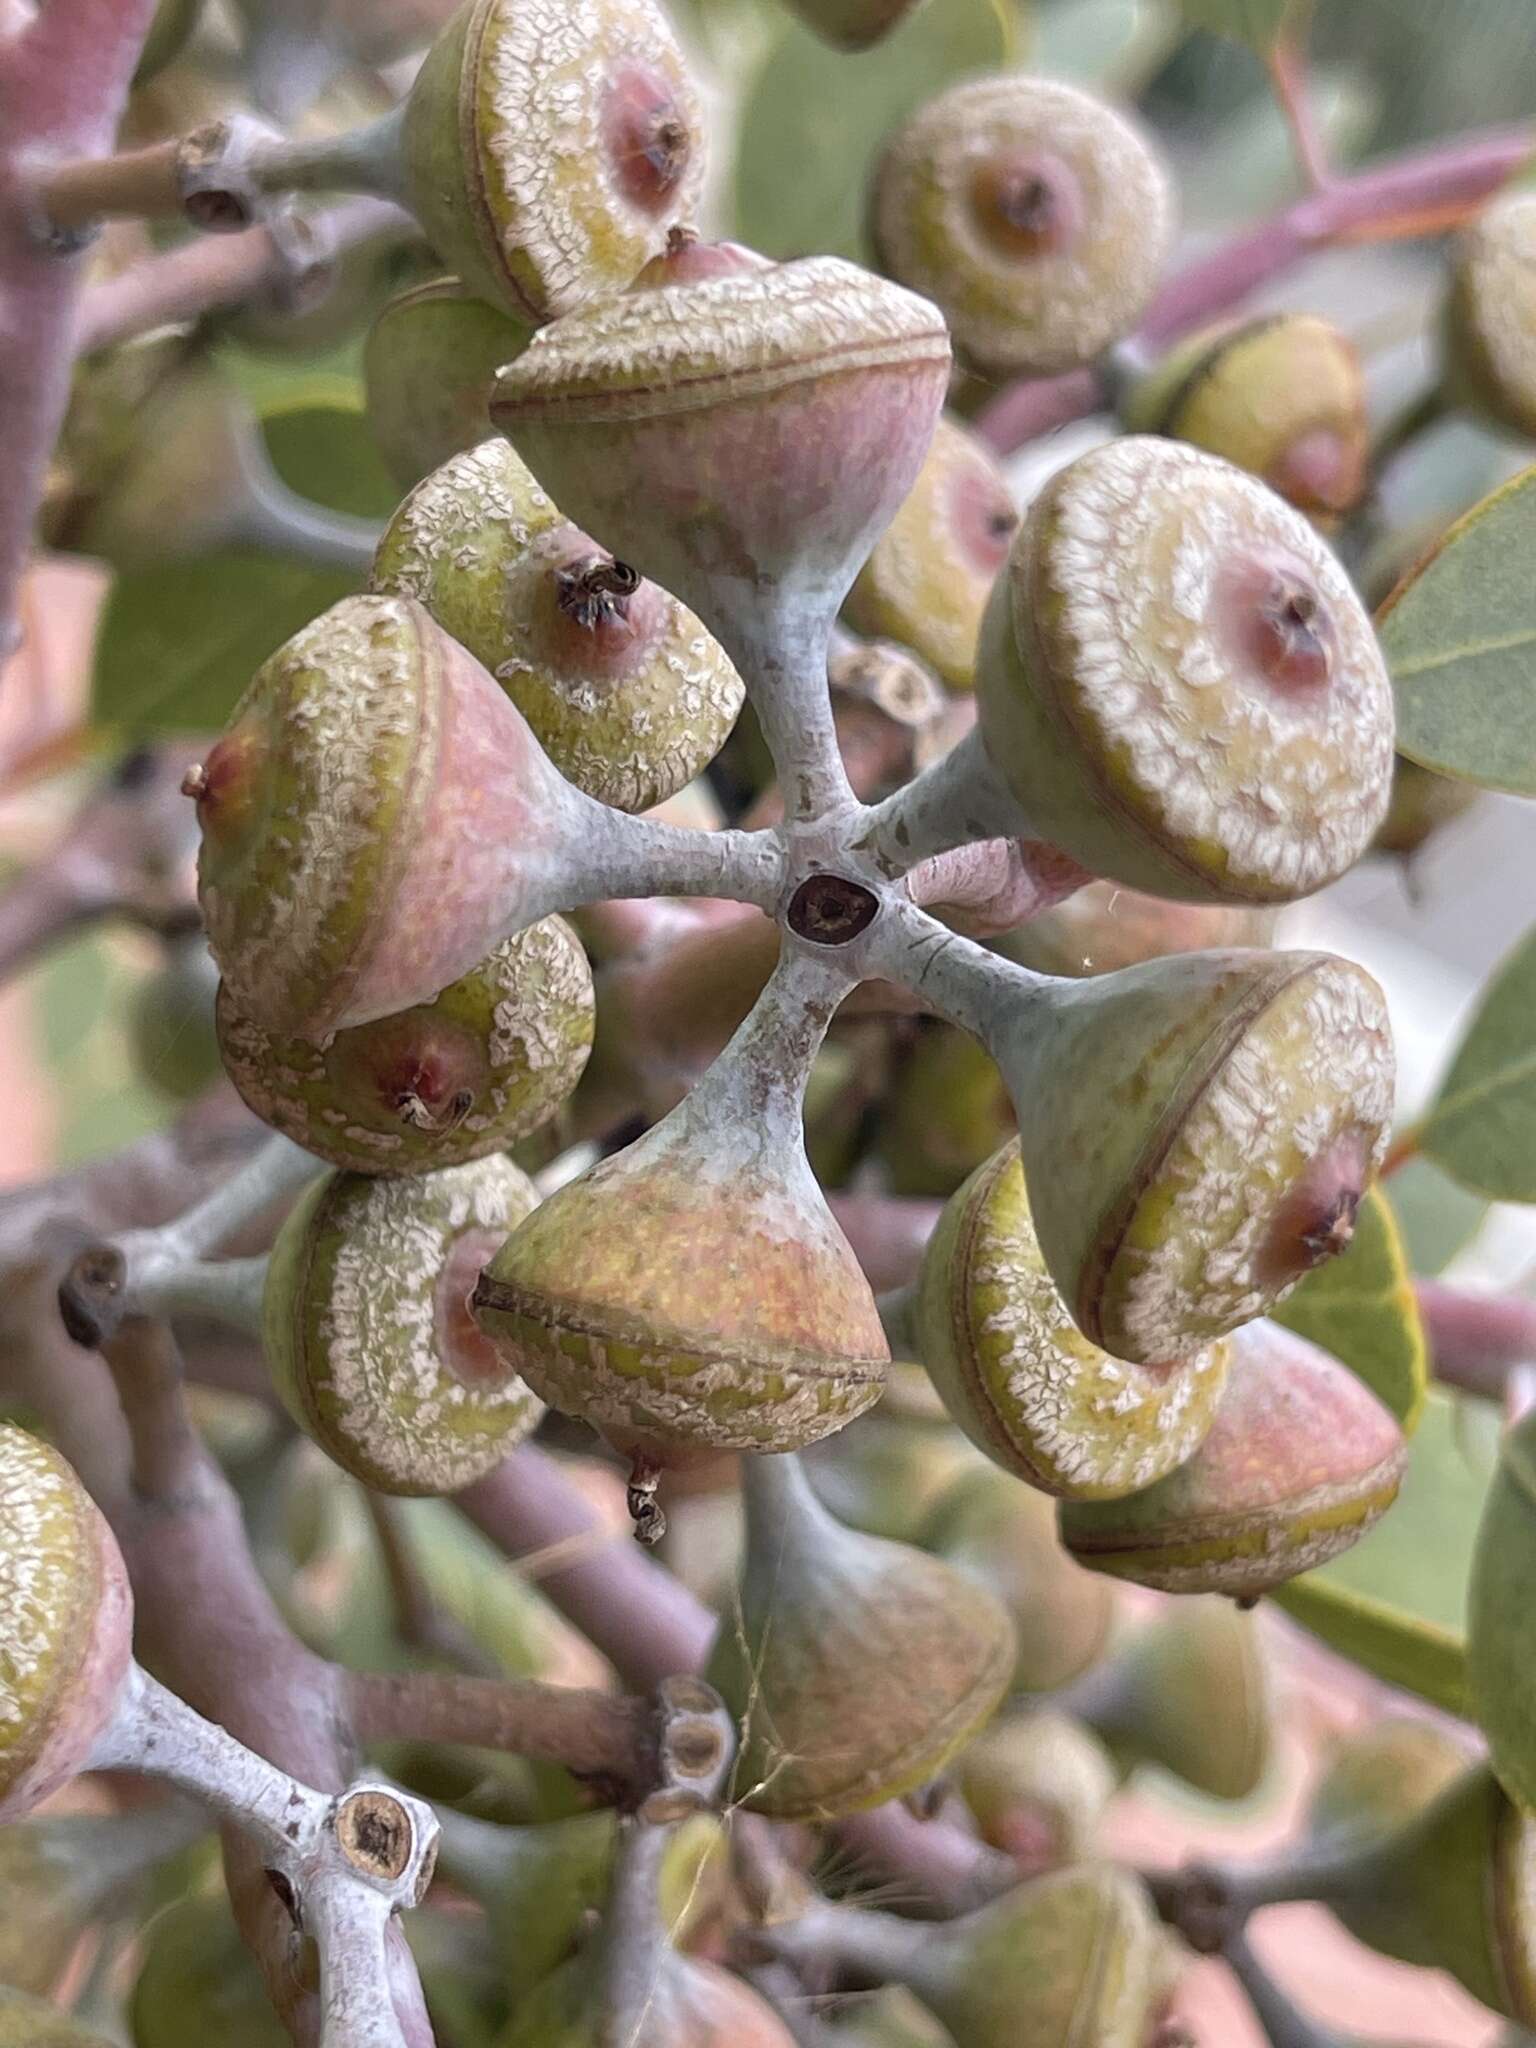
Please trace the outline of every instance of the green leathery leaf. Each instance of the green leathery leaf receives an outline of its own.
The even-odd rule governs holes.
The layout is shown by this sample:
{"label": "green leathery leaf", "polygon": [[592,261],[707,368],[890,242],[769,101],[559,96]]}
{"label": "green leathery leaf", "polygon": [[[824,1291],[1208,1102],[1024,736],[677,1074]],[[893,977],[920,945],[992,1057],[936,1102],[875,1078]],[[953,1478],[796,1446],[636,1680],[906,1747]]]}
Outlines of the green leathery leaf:
{"label": "green leathery leaf", "polygon": [[1494,789],[1536,796],[1536,581],[1530,569],[1536,554],[1536,470],[1535,466],[1520,473],[1456,521],[1388,599],[1379,617],[1380,638],[1391,669],[1397,703],[1398,750],[1426,767]]}
{"label": "green leathery leaf", "polygon": [[1165,57],[1177,34],[1177,21],[1155,0],[1065,0],[1041,12],[1032,69],[1043,75],[1061,78],[1107,95],[1130,94],[1140,89]]}
{"label": "green leathery leaf", "polygon": [[1274,1313],[1276,1319],[1342,1360],[1392,1411],[1408,1434],[1418,1427],[1428,1383],[1427,1349],[1414,1291],[1407,1253],[1390,1204],[1380,1189],[1372,1188],[1361,1202],[1352,1243],[1343,1255],[1312,1271]]}
{"label": "green leathery leaf", "polygon": [[736,236],[778,259],[826,252],[868,262],[864,214],[873,163],[890,133],[919,106],[955,81],[1007,65],[1017,57],[1016,17],[1000,0],[943,0],[912,13],[885,39],[866,51],[838,54],[797,21],[788,23],[749,85],[742,111],[735,176]]}
{"label": "green leathery leaf", "polygon": [[1245,43],[1263,55],[1272,50],[1283,34],[1297,30],[1309,10],[1307,0],[1177,0],[1179,11],[1189,27],[1204,29]]}
{"label": "green leathery leaf", "polygon": [[1533,929],[1506,958],[1483,991],[1481,1004],[1419,1129],[1420,1150],[1464,1186],[1497,1201],[1536,1202],[1536,933]]}
{"label": "green leathery leaf", "polygon": [[1486,1197],[1465,1189],[1422,1154],[1406,1161],[1391,1177],[1391,1200],[1411,1269],[1416,1275],[1430,1277],[1441,1273],[1476,1239],[1491,1206]]}
{"label": "green leathery leaf", "polygon": [[1410,1451],[1407,1474],[1397,1503],[1353,1550],[1280,1588],[1271,1598],[1336,1651],[1378,1677],[1451,1712],[1466,1714],[1466,1599],[1473,1547],[1489,1480],[1492,1444],[1500,1426],[1497,1411],[1483,1403],[1463,1402],[1432,1389]]}

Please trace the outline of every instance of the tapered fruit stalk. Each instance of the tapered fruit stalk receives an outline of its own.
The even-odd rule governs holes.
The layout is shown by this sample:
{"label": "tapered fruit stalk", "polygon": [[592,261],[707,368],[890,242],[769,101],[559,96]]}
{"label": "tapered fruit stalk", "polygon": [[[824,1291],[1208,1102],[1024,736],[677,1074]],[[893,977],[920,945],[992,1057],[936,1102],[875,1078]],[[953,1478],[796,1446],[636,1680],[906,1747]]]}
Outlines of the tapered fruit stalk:
{"label": "tapered fruit stalk", "polygon": [[1488,1739],[1495,1770],[1512,1796],[1536,1809],[1536,1706],[1531,1686],[1532,1605],[1521,1589],[1528,1586],[1536,1551],[1536,1414],[1533,1410],[1507,1431],[1478,1531],[1468,1601],[1468,1675],[1474,1712]]}
{"label": "tapered fruit stalk", "polygon": [[65,2012],[23,1993],[0,1986],[0,2048],[111,2048],[106,2037],[88,2028]]}
{"label": "tapered fruit stalk", "polygon": [[1536,210],[1536,195],[1524,187],[1498,196],[1460,237],[1455,253],[1445,319],[1448,380],[1454,395],[1524,439],[1536,434]]}
{"label": "tapered fruit stalk", "polygon": [[484,441],[489,430],[489,400],[498,370],[525,347],[531,330],[454,278],[443,277],[410,287],[390,300],[374,318],[362,354],[368,425],[393,477],[407,489],[455,455]]}
{"label": "tapered fruit stalk", "polygon": [[1231,1369],[1213,1422],[1192,1457],[1149,1488],[1122,1500],[1064,1500],[1059,1513],[1063,1541],[1076,1558],[1093,1568],[1171,1593],[1219,1593],[1250,1600],[1344,1552],[1364,1535],[1395,1500],[1406,1464],[1406,1442],[1394,1416],[1357,1376],[1312,1343],[1262,1319],[1233,1334]]}
{"label": "tapered fruit stalk", "polygon": [[492,416],[568,516],[696,611],[738,659],[761,640],[764,606],[831,613],[916,480],[940,409],[949,371],[949,341],[938,308],[839,259],[814,258],[612,297],[542,331],[498,381]]}
{"label": "tapered fruit stalk", "polygon": [[479,664],[408,598],[357,595],[343,600],[286,643],[257,673],[220,740],[188,781],[203,834],[198,885],[210,943],[233,999],[247,1016],[274,1033],[314,1039],[424,1003],[479,962],[500,937],[541,912],[539,889],[561,870],[561,845],[584,830],[580,798],[553,769],[515,707]]}
{"label": "tapered fruit stalk", "polygon": [[1169,954],[1234,947],[1258,947],[1270,942],[1277,913],[1272,908],[1244,905],[1194,905],[1146,895],[1112,882],[1095,882],[992,942],[998,952],[1038,972],[1072,978],[1104,974]]}
{"label": "tapered fruit stalk", "polygon": [[999,1717],[966,1748],[954,1768],[955,1781],[984,1841],[1012,1856],[1027,1875],[1083,1861],[1090,1855],[1096,1831],[1119,1780],[1104,1747],[1088,1729],[1064,1714],[1043,1711]]}
{"label": "tapered fruit stalk", "polygon": [[548,321],[593,297],[621,290],[664,244],[670,227],[689,222],[699,209],[705,166],[703,119],[685,63],[662,10],[648,0],[467,0],[429,52],[406,105],[401,145],[408,201],[446,265],[482,296],[532,324]]}
{"label": "tapered fruit stalk", "polygon": [[1020,517],[1008,483],[982,442],[955,420],[941,418],[918,480],[861,570],[844,609],[851,624],[862,634],[891,639],[914,650],[955,691],[972,688],[979,627],[991,587],[1005,560]]}
{"label": "tapered fruit stalk", "polygon": [[1266,1312],[1310,1270],[1348,1247],[1360,1201],[1384,1151],[1393,1106],[1394,1062],[1384,999],[1376,983],[1356,965],[1326,955],[1235,951],[1174,956],[1090,981],[1052,983],[1010,1011],[993,1047],[1020,1116],[1021,1152],[1039,1246],[1073,1322],[1111,1357],[1156,1367]]}
{"label": "tapered fruit stalk", "polygon": [[1047,374],[1090,362],[1136,324],[1158,282],[1174,236],[1175,214],[1168,174],[1144,136],[1116,110],[1071,85],[1014,74],[967,81],[928,101],[889,141],[876,174],[869,221],[882,268],[942,305],[960,356],[978,370],[1001,374]]}
{"label": "tapered fruit stalk", "polygon": [[914,1316],[919,1349],[950,1414],[972,1442],[997,1464],[1044,1491],[1074,1500],[1111,1500],[1165,1479],[1196,1452],[1217,1414],[1229,1362],[1229,1345],[1222,1340],[1142,1366],[1112,1357],[1084,1337],[1074,1323],[1048,1270],[1035,1231],[1016,1142],[1005,1146],[954,1194],[925,1251]]}
{"label": "tapered fruit stalk", "polygon": [[922,1552],[845,1529],[822,1507],[793,1457],[767,1457],[745,1463],[746,1550],[736,1594],[723,1617],[707,1673],[743,1728],[733,1796],[753,1810],[781,1819],[824,1821],[872,1806],[926,1782],[989,1719],[1011,1681],[1016,1655],[1013,1627],[1001,1603],[979,1585]]}
{"label": "tapered fruit stalk", "polygon": [[1355,347],[1330,323],[1309,314],[1280,313],[1219,327],[1189,339],[1131,388],[1121,412],[1132,432],[1161,434],[1201,447],[1254,474],[1303,512],[1323,520],[1335,520],[1358,505],[1368,482],[1370,442],[1363,372]]}
{"label": "tapered fruit stalk", "polygon": [[288,1215],[270,1257],[263,1303],[264,1342],[275,1385],[296,1421],[340,1467],[381,1493],[410,1495],[452,1492],[491,1470],[536,1423],[541,1405],[488,1344],[469,1313],[468,1298],[481,1266],[537,1201],[531,1182],[505,1158],[497,1156],[444,1171],[391,1180],[333,1173],[317,1181]]}
{"label": "tapered fruit stalk", "polygon": [[873,1404],[882,1389],[889,1353],[872,1294],[805,1160],[801,1106],[805,1077],[838,996],[830,987],[799,1003],[796,960],[782,965],[726,1051],[678,1107],[637,1141],[552,1194],[491,1260],[475,1292],[475,1314],[508,1363],[551,1405],[585,1419],[636,1462],[637,1477],[722,1449],[789,1451],[829,1434]]}
{"label": "tapered fruit stalk", "polygon": [[21,1818],[84,1768],[118,1704],[131,1659],[132,1603],[121,1555],[109,1528],[66,1460],[50,1447],[11,1424],[0,1424],[0,1823]]}
{"label": "tapered fruit stalk", "polygon": [[1114,1594],[1110,1582],[1084,1571],[1059,1545],[1051,1500],[989,1466],[960,1475],[935,1506],[921,1538],[924,1547],[992,1590],[1013,1617],[1018,1645],[1013,1687],[1020,1692],[1049,1692],[1077,1678],[1094,1662],[1104,1647],[1112,1621]]}
{"label": "tapered fruit stalk", "polygon": [[407,496],[381,541],[372,572],[373,588],[414,598],[502,684],[559,770],[588,794],[628,811],[646,810],[682,789],[717,753],[740,712],[743,685],[723,650],[689,610],[594,543],[560,514],[508,443],[492,440],[444,464]]}
{"label": "tapered fruit stalk", "polygon": [[1273,1742],[1273,1701],[1255,1617],[1222,1598],[1198,1598],[1179,1602],[1139,1632],[1072,1690],[1066,1703],[1097,1732],[1125,1768],[1149,1763],[1168,1771],[1215,1798],[1242,1799],[1258,1789],[1268,1766]]}
{"label": "tapered fruit stalk", "polygon": [[868,47],[890,32],[922,0],[789,0],[790,7],[826,42],[844,50],[858,50]]}
{"label": "tapered fruit stalk", "polygon": [[565,920],[551,917],[500,943],[470,972],[448,986],[433,1002],[337,1033],[321,1046],[306,1038],[275,1036],[243,1013],[227,985],[220,989],[216,1023],[224,1067],[245,1102],[262,1120],[329,1164],[365,1174],[400,1175],[459,1165],[509,1147],[547,1121],[574,1089],[591,1050],[595,1002],[587,956]]}
{"label": "tapered fruit stalk", "polygon": [[1345,872],[1365,850],[1386,813],[1392,780],[1394,716],[1387,670],[1369,619],[1340,563],[1304,517],[1251,476],[1202,450],[1148,436],[1127,436],[1093,451],[1057,474],[1034,502],[989,600],[976,664],[984,747],[1035,831],[1097,874],[1161,896],[1194,901],[1274,903],[1305,896]]}

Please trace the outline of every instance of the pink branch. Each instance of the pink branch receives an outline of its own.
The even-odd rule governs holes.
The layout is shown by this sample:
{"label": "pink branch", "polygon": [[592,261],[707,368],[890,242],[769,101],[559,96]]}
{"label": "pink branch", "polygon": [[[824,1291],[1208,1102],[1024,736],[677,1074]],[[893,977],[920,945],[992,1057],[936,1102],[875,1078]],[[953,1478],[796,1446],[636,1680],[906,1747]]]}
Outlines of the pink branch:
{"label": "pink branch", "polygon": [[[1309,194],[1254,229],[1234,237],[1175,276],[1160,294],[1135,342],[1155,352],[1182,335],[1232,310],[1251,294],[1310,255],[1337,243],[1428,232],[1464,218],[1529,161],[1536,139],[1528,127],[1487,131],[1388,161]],[[1001,394],[978,418],[978,431],[1002,454],[1099,409],[1107,401],[1099,376],[1090,367],[1052,378],[1023,380]]]}
{"label": "pink branch", "polygon": [[1496,1401],[1502,1401],[1513,1368],[1536,1364],[1536,1301],[1518,1295],[1483,1295],[1433,1280],[1420,1280],[1415,1289],[1431,1356],[1434,1376],[1463,1390]]}

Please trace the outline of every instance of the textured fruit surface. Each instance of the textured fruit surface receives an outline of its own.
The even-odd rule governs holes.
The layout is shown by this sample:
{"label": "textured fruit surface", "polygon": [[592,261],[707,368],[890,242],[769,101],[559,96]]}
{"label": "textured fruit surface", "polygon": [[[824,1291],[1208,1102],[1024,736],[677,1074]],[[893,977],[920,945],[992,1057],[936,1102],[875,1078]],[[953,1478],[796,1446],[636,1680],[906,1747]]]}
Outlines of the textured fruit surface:
{"label": "textured fruit surface", "polygon": [[923,1358],[950,1413],[969,1438],[995,1462],[1045,1491],[1079,1500],[1113,1499],[1151,1485],[1188,1461],[1212,1426],[1225,1383],[1230,1347],[1221,1341],[1142,1367],[1108,1355],[1080,1334],[1048,1270],[1033,1225],[1016,1141],[979,1168],[951,1200],[925,1252],[915,1319]]}
{"label": "textured fruit surface", "polygon": [[725,653],[692,613],[656,585],[642,581],[564,519],[508,443],[493,439],[443,465],[406,498],[381,541],[372,574],[373,587],[416,598],[506,689],[561,772],[588,794],[630,812],[647,809],[683,788],[711,761],[737,719],[743,686]]}
{"label": "textured fruit surface", "polygon": [[332,1165],[367,1174],[407,1174],[461,1164],[508,1147],[547,1121],[577,1085],[593,1041],[594,997],[586,954],[565,920],[551,917],[502,942],[472,971],[444,989],[432,1003],[335,1034],[322,1048],[306,1038],[274,1036],[243,1013],[227,986],[220,990],[217,1031],[225,1068],[245,1102],[265,1122]]}
{"label": "textured fruit surface", "polygon": [[20,1992],[0,1986],[0,2048],[111,2048],[105,2037],[87,2028],[69,2015]]}
{"label": "textured fruit surface", "polygon": [[1536,1624],[1530,1590],[1536,1563],[1536,1422],[1529,1414],[1507,1432],[1479,1526],[1468,1598],[1468,1676],[1476,1719],[1488,1737],[1494,1766],[1510,1795],[1536,1809],[1536,1690],[1531,1683],[1531,1663]]}
{"label": "textured fruit surface", "polygon": [[1212,1592],[1249,1599],[1329,1560],[1357,1542],[1395,1500],[1406,1463],[1406,1443],[1394,1417],[1361,1380],[1317,1346],[1262,1319],[1233,1333],[1231,1369],[1212,1425],[1192,1457],[1151,1487],[1119,1501],[1064,1501],[1059,1515],[1064,1541],[1076,1557],[1094,1568],[1172,1593]]}
{"label": "textured fruit surface", "polygon": [[955,1779],[982,1839],[1011,1856],[1030,1874],[1078,1862],[1090,1854],[1097,1825],[1117,1787],[1117,1774],[1101,1743],[1083,1725],[1058,1712],[1044,1711],[999,1717],[969,1745],[955,1764]]}
{"label": "textured fruit surface", "polygon": [[114,1709],[131,1655],[132,1604],[123,1563],[112,1534],[69,1465],[55,1450],[14,1426],[0,1423],[0,1821],[18,1819],[81,1769]]}
{"label": "textured fruit surface", "polygon": [[1161,895],[1198,901],[1283,902],[1306,895],[1345,872],[1366,848],[1386,813],[1392,780],[1394,715],[1388,674],[1368,616],[1340,563],[1303,516],[1247,473],[1203,451],[1148,435],[1111,441],[1060,471],[1035,501],[988,603],[976,670],[985,743],[1036,831],[1098,874]]}
{"label": "textured fruit surface", "polygon": [[1010,74],[960,84],[927,103],[892,139],[877,171],[870,223],[883,268],[943,306],[959,353],[977,368],[1000,373],[1045,374],[1090,361],[1135,324],[1157,284],[1174,233],[1174,209],[1167,175],[1143,135],[1115,110],[1071,85]]}
{"label": "textured fruit surface", "polygon": [[596,295],[621,290],[665,243],[670,226],[691,221],[698,209],[705,167],[702,115],[681,53],[661,10],[649,0],[467,0],[429,52],[406,107],[404,154],[409,201],[442,258],[468,285],[523,320],[543,323]]}
{"label": "textured fruit surface", "polygon": [[1241,1800],[1257,1789],[1268,1767],[1273,1742],[1273,1700],[1254,1615],[1219,1597],[1197,1597],[1177,1602],[1130,1641],[1109,1666],[1105,1701],[1095,1703],[1088,1718],[1124,1765],[1155,1764],[1214,1797]]}
{"label": "textured fruit surface", "polygon": [[1236,951],[1178,955],[1089,981],[1051,983],[1044,1017],[1027,1013],[1014,1020],[999,1059],[1020,1115],[1022,1155],[1040,1247],[1074,1322],[1111,1356],[1155,1366],[1263,1314],[1309,1270],[1348,1247],[1361,1197],[1384,1151],[1392,1111],[1395,1069],[1384,999],[1378,985],[1356,965],[1325,955]]}
{"label": "textured fruit surface", "polygon": [[489,431],[489,400],[498,370],[526,345],[530,330],[453,278],[440,278],[408,289],[389,301],[376,316],[363,349],[363,370],[369,428],[394,478],[408,488],[453,456],[482,442]]}
{"label": "textured fruit surface", "polygon": [[1012,1676],[1016,1654],[1013,1628],[1002,1605],[980,1585],[923,1552],[843,1528],[818,1504],[795,1460],[761,1458],[746,1470],[747,1550],[734,1604],[727,1606],[707,1672],[742,1727],[732,1798],[777,1819],[826,1820],[883,1802],[930,1779],[994,1711]]}
{"label": "textured fruit surface", "polygon": [[[641,2024],[624,2036],[624,2048],[764,2048],[793,2048],[793,2039],[769,2007],[745,1983],[714,1964],[666,1950],[658,1961]],[[601,1985],[591,1957],[577,1957],[544,1980],[520,2007],[496,2048],[607,2048],[612,2031],[605,2027]]]}
{"label": "textured fruit surface", "polygon": [[1006,956],[1041,973],[1078,978],[1113,972],[1167,954],[1233,947],[1258,947],[1269,943],[1277,912],[1271,908],[1243,905],[1188,904],[1151,896],[1112,882],[1094,882],[993,942]]}
{"label": "textured fruit surface", "polygon": [[956,421],[941,417],[920,476],[861,571],[844,609],[849,620],[862,634],[892,639],[914,650],[956,691],[972,688],[978,633],[990,588],[1005,561],[1020,516],[1005,478],[983,443]]}
{"label": "textured fruit surface", "polygon": [[271,1256],[264,1303],[264,1337],[273,1380],[295,1419],[342,1468],[383,1493],[440,1494],[462,1487],[492,1468],[536,1423],[541,1405],[487,1344],[470,1315],[468,1297],[480,1268],[511,1226],[535,1207],[533,1186],[511,1162],[499,1156],[435,1173],[388,1180],[332,1173],[310,1189],[286,1220]]}
{"label": "textured fruit surface", "polygon": [[1536,433],[1536,194],[1518,189],[1495,200],[1463,234],[1457,246],[1445,321],[1449,366],[1458,393],[1524,439]]}

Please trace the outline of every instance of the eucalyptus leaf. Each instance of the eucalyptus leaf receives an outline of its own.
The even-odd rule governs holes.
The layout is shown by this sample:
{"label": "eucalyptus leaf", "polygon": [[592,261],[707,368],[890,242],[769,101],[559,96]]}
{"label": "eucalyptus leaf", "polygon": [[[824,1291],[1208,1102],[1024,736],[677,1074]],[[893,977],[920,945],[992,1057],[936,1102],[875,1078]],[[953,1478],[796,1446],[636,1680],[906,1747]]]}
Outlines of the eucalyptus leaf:
{"label": "eucalyptus leaf", "polygon": [[1407,1433],[1417,1429],[1428,1385],[1427,1347],[1416,1300],[1408,1258],[1390,1204],[1379,1189],[1371,1189],[1359,1208],[1353,1240],[1345,1254],[1314,1270],[1274,1313],[1279,1321],[1342,1360],[1392,1410]]}
{"label": "eucalyptus leaf", "polygon": [[1283,34],[1306,12],[1301,0],[1177,0],[1179,11],[1190,28],[1204,29],[1245,43],[1262,54],[1272,50]]}
{"label": "eucalyptus leaf", "polygon": [[1536,575],[1536,469],[1531,467],[1494,492],[1449,528],[1432,551],[1400,585],[1380,614],[1378,630],[1395,681],[1399,750],[1424,766],[1491,788],[1536,796]]}
{"label": "eucalyptus leaf", "polygon": [[1416,1275],[1430,1277],[1442,1273],[1476,1238],[1490,1210],[1487,1198],[1463,1188],[1431,1161],[1419,1155],[1407,1161],[1391,1177],[1391,1200],[1411,1269]]}
{"label": "eucalyptus leaf", "polygon": [[1419,1130],[1420,1150],[1465,1187],[1499,1201],[1536,1202],[1536,933],[1533,929],[1503,962],[1485,989],[1479,1009]]}

